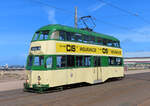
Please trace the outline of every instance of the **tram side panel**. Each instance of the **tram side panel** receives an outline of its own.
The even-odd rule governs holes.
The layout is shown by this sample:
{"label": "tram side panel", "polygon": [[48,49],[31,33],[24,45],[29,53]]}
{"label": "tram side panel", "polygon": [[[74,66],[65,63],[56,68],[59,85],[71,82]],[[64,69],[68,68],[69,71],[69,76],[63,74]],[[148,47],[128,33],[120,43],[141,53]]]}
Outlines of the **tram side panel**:
{"label": "tram side panel", "polygon": [[124,68],[122,67],[104,67],[100,68],[102,69],[102,82],[103,82],[110,78],[121,77],[125,76],[124,75]]}

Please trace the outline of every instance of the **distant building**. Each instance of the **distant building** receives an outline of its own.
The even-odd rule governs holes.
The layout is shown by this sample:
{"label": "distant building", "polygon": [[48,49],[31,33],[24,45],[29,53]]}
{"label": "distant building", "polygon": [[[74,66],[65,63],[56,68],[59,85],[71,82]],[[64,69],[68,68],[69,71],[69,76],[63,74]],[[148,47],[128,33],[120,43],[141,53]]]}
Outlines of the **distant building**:
{"label": "distant building", "polygon": [[126,57],[128,58],[124,58],[124,65],[129,69],[150,69],[150,57]]}

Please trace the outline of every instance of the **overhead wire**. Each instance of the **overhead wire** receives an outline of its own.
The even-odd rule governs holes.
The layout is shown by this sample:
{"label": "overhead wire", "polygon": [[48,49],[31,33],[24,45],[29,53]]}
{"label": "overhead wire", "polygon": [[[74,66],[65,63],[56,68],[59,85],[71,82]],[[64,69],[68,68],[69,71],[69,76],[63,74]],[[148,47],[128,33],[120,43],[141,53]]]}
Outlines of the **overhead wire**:
{"label": "overhead wire", "polygon": [[130,11],[126,9],[124,9],[118,6],[113,4],[114,3],[108,2],[107,2],[104,0],[97,0],[104,3],[110,6],[123,12],[131,15],[136,17],[146,23],[150,24],[150,21],[147,20],[143,17],[136,13]]}
{"label": "overhead wire", "polygon": [[[104,24],[111,25],[111,26],[119,28],[123,30],[131,31],[137,33],[144,34],[144,33],[133,30],[127,27],[122,26],[111,23],[103,21],[104,20],[97,19],[99,20],[95,19],[98,21]],[[56,7],[46,3],[42,2],[38,0],[31,0],[33,1],[39,4],[40,4],[53,8],[58,10],[61,11],[68,13],[72,15],[74,15],[73,12],[65,9]],[[101,1],[105,1],[103,0],[98,0]],[[133,13],[127,12],[131,14]],[[80,16],[82,15],[77,15]],[[114,5],[114,7],[115,7],[115,6]],[[79,13],[79,12],[78,11],[78,13]]]}
{"label": "overhead wire", "polygon": [[[73,16],[74,15],[72,11],[65,9],[56,7],[56,6],[51,5],[48,3],[43,2],[39,0],[30,0],[28,1],[32,1],[38,4],[52,8],[57,10],[68,14]],[[69,20],[70,20],[70,19],[69,18]]]}
{"label": "overhead wire", "polygon": [[[121,28],[120,29],[132,32],[139,34],[145,35],[147,33],[137,31],[124,26],[117,25],[112,23],[106,22],[102,20],[98,19],[98,21],[104,24],[106,24],[117,28]],[[97,20],[97,19],[96,18],[96,20]]]}
{"label": "overhead wire", "polygon": [[61,11],[72,14],[72,11],[71,11],[61,8],[56,7],[52,5],[48,4],[44,2],[38,1],[40,0],[30,0],[33,1],[36,3],[44,5],[48,7],[50,7],[58,10]]}

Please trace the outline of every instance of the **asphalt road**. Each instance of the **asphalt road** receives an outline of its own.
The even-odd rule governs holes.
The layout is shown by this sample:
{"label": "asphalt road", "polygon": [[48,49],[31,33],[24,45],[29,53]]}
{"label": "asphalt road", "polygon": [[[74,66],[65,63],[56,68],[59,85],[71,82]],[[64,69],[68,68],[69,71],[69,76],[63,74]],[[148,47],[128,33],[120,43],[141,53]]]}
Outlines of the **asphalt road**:
{"label": "asphalt road", "polygon": [[0,106],[27,106],[25,105],[32,106],[138,106],[136,105],[143,106],[150,106],[150,73],[139,73],[141,74],[136,74],[128,75],[122,80],[107,81],[107,82],[100,84],[90,86],[86,86],[69,89],[67,89],[63,91],[55,92],[51,93],[41,94],[32,93],[24,92],[20,89],[10,91],[0,92]]}

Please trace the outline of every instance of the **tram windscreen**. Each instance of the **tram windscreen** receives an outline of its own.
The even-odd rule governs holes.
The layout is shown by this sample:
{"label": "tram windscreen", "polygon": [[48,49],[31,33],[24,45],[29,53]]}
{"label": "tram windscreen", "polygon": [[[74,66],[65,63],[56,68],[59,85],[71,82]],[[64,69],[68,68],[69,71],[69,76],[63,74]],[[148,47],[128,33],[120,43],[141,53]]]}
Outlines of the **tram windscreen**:
{"label": "tram windscreen", "polygon": [[33,40],[38,40],[38,39],[40,32],[36,32],[34,36]]}
{"label": "tram windscreen", "polygon": [[40,66],[44,65],[44,56],[28,56],[28,59],[27,66]]}
{"label": "tram windscreen", "polygon": [[33,56],[29,56],[28,59],[28,66],[32,66]]}
{"label": "tram windscreen", "polygon": [[49,31],[42,31],[40,35],[39,40],[47,40],[48,38]]}
{"label": "tram windscreen", "polygon": [[42,40],[47,40],[49,35],[49,30],[44,30],[46,31],[39,31],[34,34],[33,41]]}

